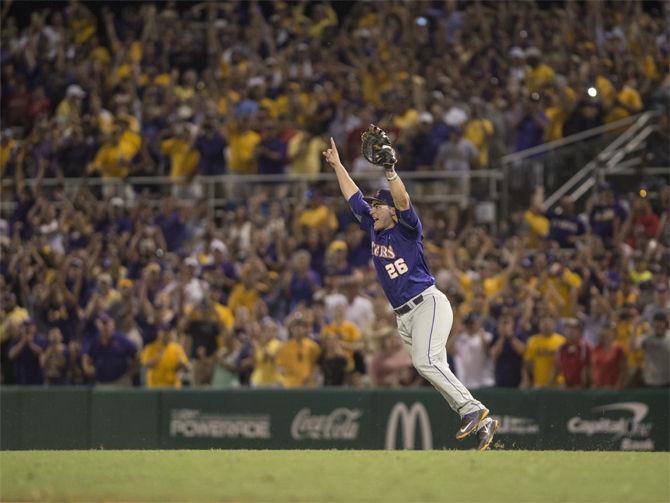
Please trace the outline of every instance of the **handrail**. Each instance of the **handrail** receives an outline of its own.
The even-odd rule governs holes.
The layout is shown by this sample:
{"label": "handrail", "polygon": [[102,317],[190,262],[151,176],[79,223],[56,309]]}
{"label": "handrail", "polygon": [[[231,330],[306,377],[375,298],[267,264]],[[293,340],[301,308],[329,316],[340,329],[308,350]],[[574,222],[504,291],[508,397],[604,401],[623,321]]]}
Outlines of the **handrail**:
{"label": "handrail", "polygon": [[[274,174],[262,175],[244,175],[236,174],[214,175],[196,175],[193,180],[203,184],[220,183],[242,183],[246,184],[261,183],[292,183],[330,181],[338,181],[335,173],[319,173],[311,175]],[[41,185],[47,186],[70,185],[84,184],[89,185],[135,184],[148,185],[178,185],[189,180],[189,177],[174,177],[163,175],[151,177],[144,176],[139,177],[77,178],[45,178],[41,180]],[[485,178],[502,179],[503,175],[501,171],[496,169],[488,169],[484,170],[473,170],[465,172],[453,171],[402,171],[403,180],[448,179],[454,178],[459,179],[465,174],[472,178]],[[354,179],[365,181],[383,179],[381,168],[379,174],[371,173],[351,173]],[[3,178],[1,187],[5,188],[13,186],[15,181],[11,178]],[[34,185],[38,183],[37,179],[31,178],[23,180],[27,185]]]}
{"label": "handrail", "polygon": [[[552,194],[546,198],[543,206],[546,211],[555,204],[572,189],[581,180],[585,177],[590,175],[599,165],[606,163],[615,156],[623,144],[631,140],[631,137],[635,137],[642,128],[646,126],[647,122],[658,114],[652,111],[648,111],[636,116],[635,123],[627,129],[606,147],[593,159],[575,174]],[[583,182],[587,186],[585,190],[578,191],[579,197],[596,183]]]}
{"label": "handrail", "polygon": [[499,160],[504,164],[516,162],[532,156],[552,150],[596,136],[606,132],[618,129],[634,122],[643,115],[643,113],[627,117],[614,122],[593,128],[556,140],[520,151],[505,155]]}

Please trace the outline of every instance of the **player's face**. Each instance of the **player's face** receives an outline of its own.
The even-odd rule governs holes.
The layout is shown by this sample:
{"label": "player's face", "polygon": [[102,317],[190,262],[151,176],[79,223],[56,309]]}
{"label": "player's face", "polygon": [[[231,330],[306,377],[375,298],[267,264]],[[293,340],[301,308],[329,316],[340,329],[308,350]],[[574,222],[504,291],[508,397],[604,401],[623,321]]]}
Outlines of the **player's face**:
{"label": "player's face", "polygon": [[383,230],[392,227],[394,224],[395,210],[389,206],[381,204],[373,204],[371,209],[371,213],[374,223],[374,230],[377,231]]}

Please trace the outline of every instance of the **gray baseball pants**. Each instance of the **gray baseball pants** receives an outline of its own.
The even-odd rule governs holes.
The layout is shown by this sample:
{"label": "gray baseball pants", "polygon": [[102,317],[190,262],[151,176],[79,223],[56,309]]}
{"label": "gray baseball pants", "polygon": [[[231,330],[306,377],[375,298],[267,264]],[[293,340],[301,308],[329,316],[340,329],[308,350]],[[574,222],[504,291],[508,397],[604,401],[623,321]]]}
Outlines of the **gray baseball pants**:
{"label": "gray baseball pants", "polygon": [[453,312],[450,304],[446,296],[433,285],[421,293],[423,301],[415,306],[411,301],[407,303],[412,309],[407,313],[400,315],[396,315],[399,333],[412,358],[412,362],[417,371],[435,387],[445,399],[451,408],[461,416],[484,408],[483,404],[476,400],[451,371],[447,361],[446,344],[453,322]]}

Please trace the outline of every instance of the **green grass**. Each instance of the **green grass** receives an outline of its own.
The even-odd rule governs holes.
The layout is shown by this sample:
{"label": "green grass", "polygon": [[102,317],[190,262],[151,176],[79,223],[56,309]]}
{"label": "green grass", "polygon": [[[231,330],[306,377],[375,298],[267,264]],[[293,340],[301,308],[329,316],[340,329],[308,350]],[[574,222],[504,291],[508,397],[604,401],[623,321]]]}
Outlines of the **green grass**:
{"label": "green grass", "polygon": [[467,451],[210,451],[46,451],[0,452],[0,501],[305,501],[381,501],[554,502],[642,502],[670,501],[670,453],[571,452],[567,451],[491,451],[483,453]]}

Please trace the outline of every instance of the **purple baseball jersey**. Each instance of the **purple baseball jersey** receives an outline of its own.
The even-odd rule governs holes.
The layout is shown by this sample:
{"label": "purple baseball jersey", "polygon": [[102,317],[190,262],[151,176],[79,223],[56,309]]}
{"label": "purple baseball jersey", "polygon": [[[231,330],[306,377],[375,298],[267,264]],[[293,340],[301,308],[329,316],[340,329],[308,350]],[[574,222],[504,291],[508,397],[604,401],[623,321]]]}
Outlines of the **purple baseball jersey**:
{"label": "purple baseball jersey", "polygon": [[414,298],[426,289],[435,284],[435,280],[430,272],[424,256],[422,225],[411,204],[409,209],[404,211],[396,210],[398,222],[394,227],[378,232],[374,230],[374,225],[369,204],[363,200],[363,194],[359,191],[350,198],[348,202],[361,227],[370,234],[371,241],[373,262],[380,282],[393,308],[397,308]]}

